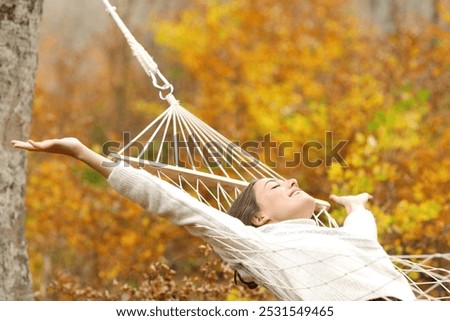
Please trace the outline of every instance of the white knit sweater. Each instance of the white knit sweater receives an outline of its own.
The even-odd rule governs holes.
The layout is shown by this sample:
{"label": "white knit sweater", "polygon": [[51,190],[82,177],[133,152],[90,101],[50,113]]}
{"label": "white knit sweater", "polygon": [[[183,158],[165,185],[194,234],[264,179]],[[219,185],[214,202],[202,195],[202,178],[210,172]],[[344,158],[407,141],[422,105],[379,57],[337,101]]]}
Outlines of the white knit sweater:
{"label": "white knit sweater", "polygon": [[366,210],[350,213],[342,228],[327,228],[317,226],[314,220],[300,219],[265,225],[258,228],[247,226],[237,219],[199,202],[185,192],[165,182],[143,170],[135,169],[128,165],[122,164],[115,168],[108,179],[109,184],[119,193],[139,204],[149,211],[187,228],[191,234],[201,237],[212,246],[217,253],[246,279],[251,279],[272,291],[281,300],[367,300],[383,297],[393,297],[403,300],[414,300],[415,298],[405,278],[395,269],[386,253],[378,243],[375,221],[372,213]]}

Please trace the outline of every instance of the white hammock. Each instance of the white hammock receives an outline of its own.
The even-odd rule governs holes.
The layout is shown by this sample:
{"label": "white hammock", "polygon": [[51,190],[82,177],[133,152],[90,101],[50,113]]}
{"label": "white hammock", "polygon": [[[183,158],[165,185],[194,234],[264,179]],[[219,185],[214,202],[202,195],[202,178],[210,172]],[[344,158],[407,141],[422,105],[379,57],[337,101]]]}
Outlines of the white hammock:
{"label": "white hammock", "polygon": [[[153,59],[130,32],[108,0],[103,0],[107,10],[124,35],[133,53],[146,73],[152,80],[155,87],[160,90],[160,99],[168,101],[169,107],[125,146],[115,157],[138,167],[143,167],[150,172],[188,192],[199,200],[222,211],[226,211],[239,193],[248,183],[256,179],[268,177],[284,180],[284,178],[212,128],[181,106],[173,94],[173,87],[161,73]],[[397,269],[408,279],[417,299],[432,300],[450,300],[450,253],[440,254],[405,256],[390,256]],[[317,199],[314,218],[319,225],[333,228],[339,226],[328,212],[329,202]]]}

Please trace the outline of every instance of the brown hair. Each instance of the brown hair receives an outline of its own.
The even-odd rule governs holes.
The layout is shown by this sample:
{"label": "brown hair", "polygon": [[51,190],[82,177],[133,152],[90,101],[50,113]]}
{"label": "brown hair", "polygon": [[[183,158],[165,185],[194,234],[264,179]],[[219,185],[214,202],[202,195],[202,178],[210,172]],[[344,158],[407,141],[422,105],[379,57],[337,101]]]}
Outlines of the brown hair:
{"label": "brown hair", "polygon": [[260,209],[258,205],[256,200],[256,196],[253,188],[256,182],[257,181],[252,181],[238,196],[229,209],[228,214],[242,221],[245,225],[249,225],[253,226],[252,221],[253,216],[258,213]]}
{"label": "brown hair", "polygon": [[[253,226],[252,221],[253,216],[258,213],[260,209],[258,205],[256,200],[256,196],[253,188],[256,182],[257,181],[253,181],[241,192],[228,210],[228,214],[242,221],[245,225],[249,225]],[[238,284],[237,279],[238,279],[250,289],[254,289],[259,285],[253,281],[247,281],[243,280],[239,273],[236,270],[234,276],[234,281],[236,285]]]}

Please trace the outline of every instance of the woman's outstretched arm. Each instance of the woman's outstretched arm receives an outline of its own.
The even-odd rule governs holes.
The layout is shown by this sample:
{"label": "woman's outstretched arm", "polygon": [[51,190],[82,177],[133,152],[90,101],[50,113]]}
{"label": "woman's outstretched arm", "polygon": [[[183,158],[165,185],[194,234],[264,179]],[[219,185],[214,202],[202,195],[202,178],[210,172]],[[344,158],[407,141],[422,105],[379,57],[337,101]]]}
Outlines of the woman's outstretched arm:
{"label": "woman's outstretched arm", "polygon": [[255,228],[249,226],[245,226],[242,222],[211,207],[201,203],[180,189],[143,170],[133,168],[130,164],[116,163],[92,151],[75,138],[64,138],[47,140],[39,142],[30,141],[11,141],[14,147],[30,151],[53,153],[69,156],[82,161],[106,177],[109,183],[117,192],[151,212],[165,218],[178,225],[186,227],[193,235],[201,237],[216,248],[216,252],[230,263],[236,262],[238,257],[244,257],[249,250],[254,250],[261,247],[262,242]]}
{"label": "woman's outstretched arm", "polygon": [[28,151],[45,152],[69,156],[79,160],[85,163],[106,178],[108,178],[114,167],[114,162],[99,154],[98,154],[87,147],[76,138],[64,138],[60,139],[53,139],[36,142],[32,140],[24,141],[14,140],[10,143],[16,148],[23,149]]}
{"label": "woman's outstretched arm", "polygon": [[[151,212],[168,219],[178,225],[188,227],[192,234],[203,237],[208,236],[213,238],[219,234],[218,241],[226,235],[229,243],[235,243],[234,248],[243,245],[236,243],[246,236],[250,239],[254,238],[254,228],[244,225],[238,220],[198,201],[180,189],[165,182],[143,170],[133,168],[130,164],[116,163],[103,156],[96,153],[88,148],[76,138],[63,138],[61,139],[52,139],[39,142],[15,140],[11,142],[15,148],[23,149],[29,151],[44,152],[65,155],[82,161],[107,178],[110,185],[119,193]],[[217,245],[216,240],[211,240],[210,244]],[[246,248],[251,241],[247,240]]]}

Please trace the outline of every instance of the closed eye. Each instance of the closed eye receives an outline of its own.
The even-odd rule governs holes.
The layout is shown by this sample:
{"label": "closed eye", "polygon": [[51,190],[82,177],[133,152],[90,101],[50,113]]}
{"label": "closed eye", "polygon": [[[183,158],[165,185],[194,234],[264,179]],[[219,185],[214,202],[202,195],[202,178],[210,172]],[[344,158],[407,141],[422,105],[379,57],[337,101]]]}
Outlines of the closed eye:
{"label": "closed eye", "polygon": [[[280,184],[277,180],[273,179],[270,179],[265,182],[264,186],[265,190],[266,188],[268,189],[272,189],[276,188],[280,186]],[[276,184],[271,187],[267,184],[269,184],[270,183]]]}

